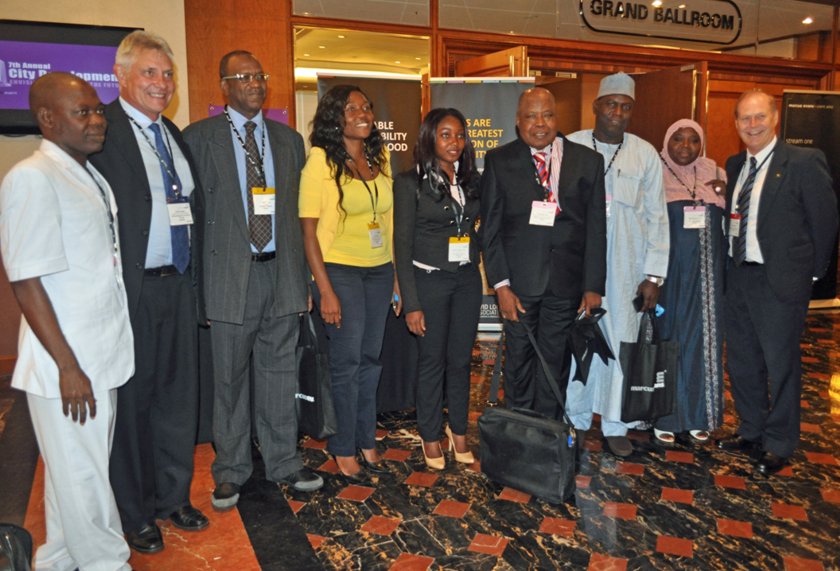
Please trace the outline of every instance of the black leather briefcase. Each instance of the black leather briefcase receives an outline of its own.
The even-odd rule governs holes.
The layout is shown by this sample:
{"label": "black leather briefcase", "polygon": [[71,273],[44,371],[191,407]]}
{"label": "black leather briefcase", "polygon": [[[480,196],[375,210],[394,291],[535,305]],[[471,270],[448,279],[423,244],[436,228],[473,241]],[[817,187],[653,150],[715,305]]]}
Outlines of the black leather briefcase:
{"label": "black leather briefcase", "polygon": [[[508,409],[496,407],[501,366],[501,339],[491,384],[488,406],[478,420],[480,439],[480,459],[482,472],[495,482],[525,492],[552,503],[562,503],[575,493],[576,449],[576,434],[571,422],[565,414],[562,421],[546,417],[534,411],[521,409]],[[527,331],[553,392],[561,404],[565,403],[530,330]]]}

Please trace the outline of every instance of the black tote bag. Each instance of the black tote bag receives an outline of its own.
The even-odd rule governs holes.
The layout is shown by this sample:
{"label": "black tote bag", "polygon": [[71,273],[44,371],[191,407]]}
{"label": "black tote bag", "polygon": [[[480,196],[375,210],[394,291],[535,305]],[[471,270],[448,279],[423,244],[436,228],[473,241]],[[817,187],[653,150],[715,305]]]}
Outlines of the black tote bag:
{"label": "black tote bag", "polygon": [[300,315],[300,333],[296,351],[298,367],[298,389],[295,398],[299,431],[316,439],[323,439],[336,433],[338,428],[333,402],[328,356],[318,342],[312,318],[308,312]]}
{"label": "black tote bag", "polygon": [[[519,408],[509,409],[496,407],[501,366],[501,352],[502,340],[500,339],[491,385],[488,406],[478,420],[480,439],[480,459],[482,472],[493,481],[530,494],[552,503],[561,503],[575,493],[576,452],[576,434],[571,422],[564,412],[562,421],[546,417],[534,411]],[[565,402],[530,329],[523,323],[550,386],[562,409]]]}
{"label": "black tote bag", "polygon": [[679,356],[679,343],[674,341],[662,341],[658,339],[652,310],[642,315],[637,341],[635,343],[621,342],[619,358],[624,378],[621,422],[649,421],[671,414],[674,406],[675,386]]}

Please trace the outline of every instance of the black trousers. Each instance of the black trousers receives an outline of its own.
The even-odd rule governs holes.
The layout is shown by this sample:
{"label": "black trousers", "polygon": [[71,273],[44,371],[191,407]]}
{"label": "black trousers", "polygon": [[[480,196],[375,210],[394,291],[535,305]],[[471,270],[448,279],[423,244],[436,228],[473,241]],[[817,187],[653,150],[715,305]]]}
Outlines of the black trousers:
{"label": "black trousers", "polygon": [[186,274],[161,277],[145,276],[137,312],[132,323],[135,354],[135,375],[118,390],[117,414],[110,465],[110,479],[125,532],[133,532],[157,518],[165,518],[176,509],[189,503],[189,492],[193,471],[193,460],[198,418],[197,321],[195,296],[190,276]]}
{"label": "black trousers", "polygon": [[481,278],[477,267],[471,263],[460,267],[456,272],[428,271],[414,267],[419,300],[423,309],[426,328],[425,336],[418,338],[418,376],[416,406],[419,432],[423,440],[430,442],[441,439],[443,418],[443,395],[445,386],[449,423],[452,433],[466,435],[470,390],[470,362],[478,325],[482,295]]}
{"label": "black trousers", "polygon": [[504,379],[505,403],[508,408],[524,408],[533,410],[551,418],[560,418],[562,414],[561,404],[551,389],[522,323],[528,324],[534,334],[538,345],[559,387],[560,395],[565,398],[571,362],[571,353],[568,347],[568,338],[581,299],[561,299],[547,292],[540,297],[518,296],[527,313],[519,315],[520,322],[504,320],[505,348]]}
{"label": "black trousers", "polygon": [[779,300],[771,289],[763,266],[742,265],[736,268],[730,259],[727,277],[727,290],[725,296],[725,332],[727,361],[735,407],[740,421],[737,433],[746,439],[762,442],[764,449],[783,457],[791,456],[799,442],[800,430],[801,362],[800,338],[803,331],[807,312],[807,302],[791,303]]}

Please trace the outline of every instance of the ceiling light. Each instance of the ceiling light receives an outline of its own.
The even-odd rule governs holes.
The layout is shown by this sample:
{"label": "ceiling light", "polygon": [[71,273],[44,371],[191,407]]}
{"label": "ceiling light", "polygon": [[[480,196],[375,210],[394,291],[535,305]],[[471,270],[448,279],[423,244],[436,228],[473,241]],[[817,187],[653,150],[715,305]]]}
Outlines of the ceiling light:
{"label": "ceiling light", "polygon": [[813,23],[813,18],[809,16],[802,20],[802,24],[809,25]]}
{"label": "ceiling light", "polygon": [[318,48],[321,49],[326,49],[326,46],[322,45],[319,45]]}
{"label": "ceiling light", "polygon": [[344,39],[346,37],[343,35],[338,35],[337,37],[340,39]]}
{"label": "ceiling light", "polygon": [[652,6],[656,8],[661,7],[663,3],[662,0],[654,0],[651,4]]}
{"label": "ceiling light", "polygon": [[304,57],[308,57],[311,55],[308,53],[304,53],[303,55]]}
{"label": "ceiling light", "polygon": [[685,4],[681,4],[677,7],[680,9],[684,9],[686,6]]}
{"label": "ceiling light", "polygon": [[420,61],[421,61],[421,58],[419,57],[415,57],[415,60]]}
{"label": "ceiling light", "polygon": [[395,64],[399,64],[402,62],[399,60],[395,60],[394,62]]}

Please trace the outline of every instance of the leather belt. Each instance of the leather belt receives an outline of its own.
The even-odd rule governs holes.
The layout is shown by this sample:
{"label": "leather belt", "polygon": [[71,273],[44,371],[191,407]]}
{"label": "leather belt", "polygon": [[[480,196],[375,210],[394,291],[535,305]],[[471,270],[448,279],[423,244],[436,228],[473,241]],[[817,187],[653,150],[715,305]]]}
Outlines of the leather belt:
{"label": "leather belt", "polygon": [[174,265],[168,265],[155,268],[148,268],[143,271],[146,276],[157,277],[165,277],[173,275],[179,275],[180,273],[175,267]]}
{"label": "leather belt", "polygon": [[265,253],[252,254],[250,259],[254,262],[264,262],[272,260],[276,258],[276,252],[263,252]]}

